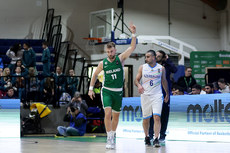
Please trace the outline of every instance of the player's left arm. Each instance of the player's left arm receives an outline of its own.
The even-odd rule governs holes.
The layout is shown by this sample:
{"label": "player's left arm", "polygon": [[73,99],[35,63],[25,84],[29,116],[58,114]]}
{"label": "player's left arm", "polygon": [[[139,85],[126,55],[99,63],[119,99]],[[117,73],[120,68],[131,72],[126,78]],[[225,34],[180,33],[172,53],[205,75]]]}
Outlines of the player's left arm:
{"label": "player's left arm", "polygon": [[166,77],[166,74],[165,69],[166,68],[162,67],[162,79],[161,77],[163,87],[166,93],[166,95],[164,99],[164,102],[167,103],[169,99],[169,95],[168,84]]}
{"label": "player's left arm", "polygon": [[119,58],[122,63],[125,61],[123,60],[125,60],[132,54],[136,47],[136,35],[135,37],[136,31],[136,26],[132,24],[131,26],[130,24],[130,29],[132,33],[132,39],[130,47],[124,52],[119,55]]}

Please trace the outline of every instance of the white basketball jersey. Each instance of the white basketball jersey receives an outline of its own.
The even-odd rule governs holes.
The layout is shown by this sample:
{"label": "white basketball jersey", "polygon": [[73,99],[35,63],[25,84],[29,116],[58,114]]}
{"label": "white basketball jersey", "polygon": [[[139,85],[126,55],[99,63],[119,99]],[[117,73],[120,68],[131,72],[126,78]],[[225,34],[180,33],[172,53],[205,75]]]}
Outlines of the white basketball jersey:
{"label": "white basketball jersey", "polygon": [[143,65],[142,74],[142,85],[144,89],[145,90],[143,94],[148,95],[152,95],[152,94],[161,96],[162,94],[161,80],[162,74],[162,67],[161,65],[156,63],[157,64],[153,67],[152,68],[149,64],[145,64]]}

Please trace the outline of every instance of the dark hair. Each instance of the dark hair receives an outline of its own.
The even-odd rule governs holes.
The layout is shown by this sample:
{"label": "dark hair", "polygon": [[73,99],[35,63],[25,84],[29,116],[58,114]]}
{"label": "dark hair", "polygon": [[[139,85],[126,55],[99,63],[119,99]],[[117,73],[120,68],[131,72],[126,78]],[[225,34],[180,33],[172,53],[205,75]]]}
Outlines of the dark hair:
{"label": "dark hair", "polygon": [[21,62],[21,66],[22,64],[22,60],[20,59],[16,61],[15,66],[16,68],[17,66],[17,64],[20,60]]}
{"label": "dark hair", "polygon": [[48,46],[50,44],[46,41],[42,42],[42,45]]}
{"label": "dark hair", "polygon": [[55,87],[54,86],[54,79],[50,77],[46,77],[48,78],[45,78],[45,83],[46,87],[51,88]]}
{"label": "dark hair", "polygon": [[12,89],[13,89],[13,87],[9,87],[5,90],[7,90],[7,92]]}
{"label": "dark hair", "polygon": [[227,84],[226,80],[223,78],[221,78],[217,81],[224,84]]}
{"label": "dark hair", "polygon": [[148,50],[147,53],[151,53],[153,57],[154,55],[156,58],[156,54],[154,50]]}
{"label": "dark hair", "polygon": [[188,69],[192,69],[192,67],[187,67],[186,66],[185,71]]}
{"label": "dark hair", "polygon": [[183,92],[184,92],[184,89],[177,84],[178,83],[173,83],[172,88],[176,88],[175,89],[180,91]]}
{"label": "dark hair", "polygon": [[213,87],[219,89],[219,86],[217,82],[213,82]]}
{"label": "dark hair", "polygon": [[209,86],[210,88],[214,88],[213,84],[211,83],[209,83],[204,86]]}
{"label": "dark hair", "polygon": [[17,43],[16,43],[9,49],[14,52],[17,57],[17,53],[21,48],[21,44]]}
{"label": "dark hair", "polygon": [[201,85],[197,84],[196,84],[191,87],[197,89],[201,90]]}
{"label": "dark hair", "polygon": [[30,45],[30,44],[26,42],[23,44],[26,45],[29,49]]}
{"label": "dark hair", "polygon": [[20,67],[18,68],[22,69],[21,68],[20,66],[17,66],[15,68],[16,71],[16,68]]}
{"label": "dark hair", "polygon": [[114,42],[110,42],[106,44],[107,49],[108,48],[110,48],[114,47],[115,49],[116,46]]}
{"label": "dark hair", "polygon": [[156,51],[162,54],[162,58],[166,58],[166,53],[162,50],[160,50]]}

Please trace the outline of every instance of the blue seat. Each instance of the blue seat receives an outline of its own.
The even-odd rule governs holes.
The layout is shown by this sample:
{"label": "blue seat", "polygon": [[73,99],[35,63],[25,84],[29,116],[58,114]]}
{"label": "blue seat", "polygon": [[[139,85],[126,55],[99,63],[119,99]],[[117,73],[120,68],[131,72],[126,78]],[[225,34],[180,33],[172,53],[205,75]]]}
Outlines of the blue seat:
{"label": "blue seat", "polygon": [[16,43],[21,43],[19,44],[28,43],[32,46],[42,46],[42,42],[45,40],[36,39],[38,40],[34,39],[0,39],[0,46],[11,46],[15,44]]}
{"label": "blue seat", "polygon": [[6,54],[7,50],[9,50],[10,47],[8,46],[0,46],[0,54],[3,54],[1,55]]}

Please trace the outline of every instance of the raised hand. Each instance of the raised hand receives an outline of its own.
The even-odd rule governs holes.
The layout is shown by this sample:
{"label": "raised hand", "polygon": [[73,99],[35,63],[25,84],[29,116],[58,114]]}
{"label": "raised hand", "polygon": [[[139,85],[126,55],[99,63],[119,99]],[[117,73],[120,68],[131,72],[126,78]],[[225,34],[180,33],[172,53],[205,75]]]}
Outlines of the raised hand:
{"label": "raised hand", "polygon": [[130,23],[130,29],[133,35],[134,34],[136,33],[136,26],[132,23]]}

